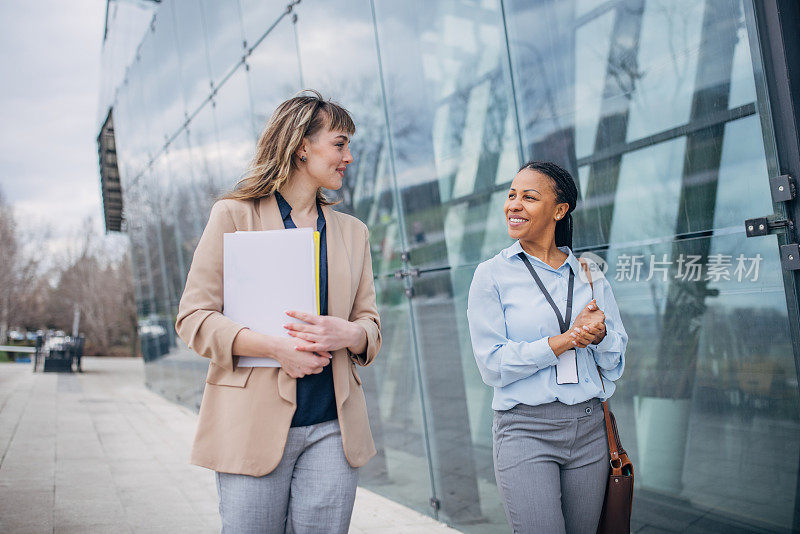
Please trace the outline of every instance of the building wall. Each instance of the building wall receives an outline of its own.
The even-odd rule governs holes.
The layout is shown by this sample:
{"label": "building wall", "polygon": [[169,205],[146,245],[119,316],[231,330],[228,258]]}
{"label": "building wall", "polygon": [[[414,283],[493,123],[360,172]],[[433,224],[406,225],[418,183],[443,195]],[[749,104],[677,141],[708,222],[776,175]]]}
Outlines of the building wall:
{"label": "building wall", "polygon": [[163,0],[113,100],[115,134],[133,259],[142,344],[150,387],[195,409],[199,406],[206,363],[176,339],[172,325],[193,252],[215,197],[234,186],[252,156],[257,137],[275,106],[301,88],[314,88],[350,109],[358,129],[351,146],[356,161],[348,168],[338,207],[368,223],[384,341],[378,361],[362,373],[379,454],[362,472],[362,485],[472,533],[504,531],[505,521],[494,481],[491,447],[491,389],[482,383],[473,358],[466,323],[466,296],[475,266],[510,244],[501,207],[519,164],[530,159],[552,160],[572,171],[582,197],[575,215],[574,250],[603,260],[629,336],[626,369],[611,403],[626,447],[638,469],[635,523],[673,529],[700,520],[778,531],[791,528],[795,507],[800,439],[797,380],[776,236],[745,239],[743,219],[775,212],[767,181],[778,170],[751,3],[737,0],[476,0],[472,1],[306,0],[287,11],[286,1],[240,0]]}

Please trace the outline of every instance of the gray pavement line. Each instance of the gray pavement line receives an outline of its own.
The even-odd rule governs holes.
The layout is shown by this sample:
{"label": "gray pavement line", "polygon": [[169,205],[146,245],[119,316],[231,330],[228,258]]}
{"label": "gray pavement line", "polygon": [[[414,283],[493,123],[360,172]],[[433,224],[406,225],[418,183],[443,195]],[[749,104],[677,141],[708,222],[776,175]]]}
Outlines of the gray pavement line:
{"label": "gray pavement line", "polygon": [[[1,469],[8,451],[11,447],[12,442],[13,442],[22,419],[30,403],[28,402],[32,396],[34,387],[32,385],[28,392],[28,397],[24,403],[24,407],[21,411],[12,431],[7,445],[0,458],[0,469]],[[4,402],[2,407],[0,407],[0,412],[2,412],[9,400],[14,394],[13,392],[9,394]]]}
{"label": "gray pavement line", "polygon": [[6,405],[9,400],[20,386],[18,379],[12,386],[7,394],[4,398],[0,407],[0,413],[3,411]]}

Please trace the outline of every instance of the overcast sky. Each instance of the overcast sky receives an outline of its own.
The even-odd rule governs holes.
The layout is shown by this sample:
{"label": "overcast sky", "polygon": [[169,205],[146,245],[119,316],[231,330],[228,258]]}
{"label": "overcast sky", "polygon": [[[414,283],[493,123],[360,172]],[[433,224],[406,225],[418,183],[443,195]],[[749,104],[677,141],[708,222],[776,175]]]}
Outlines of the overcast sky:
{"label": "overcast sky", "polygon": [[[8,202],[14,207],[18,222],[25,231],[38,233],[48,225],[52,237],[48,243],[50,250],[65,250],[79,239],[85,218],[92,217],[94,231],[99,237],[104,235],[96,139],[100,126],[97,117],[102,38],[105,16],[105,0],[42,0],[29,2],[0,2],[0,143],[0,185]],[[116,249],[126,241],[123,235],[104,238]]]}

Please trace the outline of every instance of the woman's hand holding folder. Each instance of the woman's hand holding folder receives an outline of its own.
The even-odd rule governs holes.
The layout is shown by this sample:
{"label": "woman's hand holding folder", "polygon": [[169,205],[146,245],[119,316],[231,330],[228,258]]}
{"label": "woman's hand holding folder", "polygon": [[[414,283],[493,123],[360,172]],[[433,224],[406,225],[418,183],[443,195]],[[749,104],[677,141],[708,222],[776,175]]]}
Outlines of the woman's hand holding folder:
{"label": "woman's hand holding folder", "polygon": [[326,351],[309,351],[299,347],[297,340],[288,337],[265,335],[246,328],[239,332],[234,341],[233,348],[234,354],[245,356],[268,357],[277,360],[283,370],[293,378],[301,378],[307,375],[321,373],[323,368],[330,363],[331,354]]}
{"label": "woman's hand holding folder", "polygon": [[309,324],[290,323],[283,325],[290,336],[306,342],[297,346],[299,350],[319,352],[323,351],[330,352],[345,348],[358,355],[365,350],[367,341],[366,333],[363,328],[357,324],[335,316],[323,316],[288,310],[287,315]]}

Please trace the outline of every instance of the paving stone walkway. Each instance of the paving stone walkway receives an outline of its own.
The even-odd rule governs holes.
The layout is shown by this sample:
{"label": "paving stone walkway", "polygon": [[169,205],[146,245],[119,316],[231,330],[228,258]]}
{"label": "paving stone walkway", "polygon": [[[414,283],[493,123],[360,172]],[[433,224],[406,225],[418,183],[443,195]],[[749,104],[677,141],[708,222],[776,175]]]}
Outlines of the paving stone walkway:
{"label": "paving stone walkway", "polygon": [[[144,387],[143,366],[141,359],[83,358],[84,374],[32,373],[29,364],[0,363],[0,533],[124,533],[220,532],[216,491],[212,472],[187,463],[197,415],[184,408],[169,402]],[[359,487],[350,533],[453,533],[457,532],[419,513]]]}

